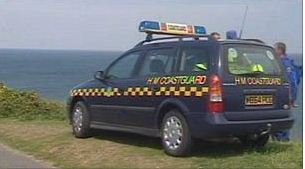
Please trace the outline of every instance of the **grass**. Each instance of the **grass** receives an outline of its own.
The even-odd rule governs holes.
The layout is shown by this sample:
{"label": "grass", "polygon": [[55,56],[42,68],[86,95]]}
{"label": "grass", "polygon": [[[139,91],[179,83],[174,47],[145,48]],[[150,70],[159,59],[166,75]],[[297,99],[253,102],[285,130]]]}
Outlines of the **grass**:
{"label": "grass", "polygon": [[175,158],[164,154],[159,139],[132,134],[104,131],[95,131],[95,136],[87,139],[77,139],[72,136],[70,127],[66,120],[65,108],[63,103],[43,99],[35,92],[20,91],[8,88],[0,83],[0,142],[8,145],[12,147],[26,152],[42,160],[46,160],[61,168],[167,168],[286,168],[302,168],[302,142],[285,143],[271,142],[265,147],[257,150],[246,148],[235,142],[197,142],[192,156],[185,158]]}
{"label": "grass", "polygon": [[163,152],[159,139],[124,133],[101,131],[96,131],[94,137],[86,139],[77,139],[72,136],[70,127],[66,122],[60,121],[50,121],[46,120],[42,121],[24,121],[0,118],[0,142],[28,153],[40,159],[50,161],[56,166],[62,168],[158,168],[286,168],[302,168],[302,145],[301,141],[297,142],[287,143],[269,142],[266,147],[258,150],[246,148],[237,143],[226,143],[220,142],[216,143],[206,142],[198,142],[195,147],[194,152],[191,157],[181,158],[176,158],[168,156]]}

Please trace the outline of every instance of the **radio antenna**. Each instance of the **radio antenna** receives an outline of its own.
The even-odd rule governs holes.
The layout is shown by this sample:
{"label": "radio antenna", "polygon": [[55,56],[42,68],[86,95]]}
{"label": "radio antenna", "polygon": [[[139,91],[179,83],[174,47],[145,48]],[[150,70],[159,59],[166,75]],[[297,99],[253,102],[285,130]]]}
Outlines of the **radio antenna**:
{"label": "radio antenna", "polygon": [[246,19],[248,11],[248,6],[247,4],[243,18],[241,27],[239,37],[239,39],[241,39],[243,32],[243,31],[245,24]]}

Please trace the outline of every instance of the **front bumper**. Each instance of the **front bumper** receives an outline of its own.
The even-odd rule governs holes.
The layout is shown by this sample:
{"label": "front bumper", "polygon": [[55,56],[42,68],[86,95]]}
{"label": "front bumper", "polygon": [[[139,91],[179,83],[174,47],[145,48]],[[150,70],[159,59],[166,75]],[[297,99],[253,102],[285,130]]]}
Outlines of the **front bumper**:
{"label": "front bumper", "polygon": [[215,138],[231,136],[238,136],[252,134],[258,134],[268,130],[268,132],[273,133],[291,128],[293,124],[294,120],[291,116],[286,118],[274,119],[256,120],[238,121],[230,121],[226,119],[223,113],[193,113],[185,116],[187,120],[193,137],[198,138]]}

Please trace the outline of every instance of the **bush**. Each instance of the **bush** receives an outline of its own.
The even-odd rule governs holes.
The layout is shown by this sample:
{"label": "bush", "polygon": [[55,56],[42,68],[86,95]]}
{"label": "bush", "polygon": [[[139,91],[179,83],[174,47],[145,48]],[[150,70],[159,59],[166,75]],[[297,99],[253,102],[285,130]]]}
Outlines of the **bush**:
{"label": "bush", "polygon": [[13,89],[8,88],[4,85],[0,83],[0,118],[13,118],[23,120],[37,120],[35,119],[44,120],[63,120],[66,118],[65,107],[63,103],[52,101],[45,100],[40,97],[38,93],[25,91],[20,91]]}

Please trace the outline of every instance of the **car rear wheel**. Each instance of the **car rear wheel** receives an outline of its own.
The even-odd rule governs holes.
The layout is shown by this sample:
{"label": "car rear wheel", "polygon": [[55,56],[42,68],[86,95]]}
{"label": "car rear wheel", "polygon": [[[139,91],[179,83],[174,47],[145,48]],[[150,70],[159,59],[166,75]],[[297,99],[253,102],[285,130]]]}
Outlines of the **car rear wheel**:
{"label": "car rear wheel", "polygon": [[269,134],[264,134],[262,135],[256,135],[240,136],[239,138],[240,142],[245,146],[256,147],[264,147],[267,143],[269,139]]}
{"label": "car rear wheel", "polygon": [[90,136],[90,128],[89,113],[84,103],[82,102],[77,102],[74,106],[72,112],[72,128],[74,136],[78,138],[86,138]]}
{"label": "car rear wheel", "polygon": [[174,110],[172,110],[165,115],[162,122],[161,130],[162,144],[166,153],[173,156],[185,156],[189,154],[191,152],[192,142],[191,134],[187,123],[185,119],[182,114],[178,111]]}

